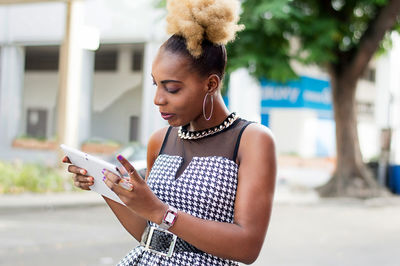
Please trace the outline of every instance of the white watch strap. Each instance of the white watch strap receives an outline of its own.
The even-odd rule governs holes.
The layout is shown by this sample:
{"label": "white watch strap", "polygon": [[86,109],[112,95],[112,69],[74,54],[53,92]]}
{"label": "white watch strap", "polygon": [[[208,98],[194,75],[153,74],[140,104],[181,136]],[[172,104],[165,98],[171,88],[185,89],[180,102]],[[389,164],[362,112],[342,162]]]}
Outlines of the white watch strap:
{"label": "white watch strap", "polygon": [[178,211],[175,207],[169,206],[168,205],[168,209],[164,215],[161,224],[160,223],[159,227],[165,230],[167,230],[174,224],[176,220],[178,215]]}

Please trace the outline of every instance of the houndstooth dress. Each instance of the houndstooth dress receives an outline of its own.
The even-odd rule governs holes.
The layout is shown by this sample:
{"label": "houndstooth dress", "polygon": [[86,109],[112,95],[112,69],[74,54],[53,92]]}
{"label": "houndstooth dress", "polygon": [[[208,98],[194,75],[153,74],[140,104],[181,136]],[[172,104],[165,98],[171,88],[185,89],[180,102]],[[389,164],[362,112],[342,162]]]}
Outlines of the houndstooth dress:
{"label": "houndstooth dress", "polygon": [[[237,186],[238,168],[236,158],[241,136],[245,128],[250,122],[239,118],[229,127],[222,131],[207,137],[195,140],[183,140],[178,135],[178,128],[170,127],[167,132],[159,155],[153,165],[147,181],[150,188],[162,201],[182,211],[202,219],[229,223],[233,223],[234,213],[234,206]],[[234,261],[223,259],[201,251],[178,237],[179,241],[191,247],[192,251],[174,252],[173,257],[166,257],[144,249],[141,245],[137,246],[119,262],[118,266],[151,265],[239,265]]]}

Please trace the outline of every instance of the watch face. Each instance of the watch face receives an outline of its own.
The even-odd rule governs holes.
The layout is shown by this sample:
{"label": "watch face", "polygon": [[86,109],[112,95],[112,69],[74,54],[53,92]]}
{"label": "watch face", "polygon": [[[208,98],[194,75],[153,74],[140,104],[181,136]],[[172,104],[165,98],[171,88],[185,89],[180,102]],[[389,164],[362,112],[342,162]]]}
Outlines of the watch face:
{"label": "watch face", "polygon": [[173,223],[176,217],[173,213],[169,212],[168,212],[165,218],[165,221],[170,224]]}

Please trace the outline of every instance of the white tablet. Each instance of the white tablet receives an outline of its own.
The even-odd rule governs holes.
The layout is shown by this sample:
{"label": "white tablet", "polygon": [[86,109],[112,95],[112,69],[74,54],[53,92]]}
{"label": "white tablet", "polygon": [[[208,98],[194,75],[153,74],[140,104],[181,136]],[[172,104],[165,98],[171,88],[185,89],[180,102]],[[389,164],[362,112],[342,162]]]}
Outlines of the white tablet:
{"label": "white tablet", "polygon": [[94,156],[85,153],[81,151],[65,145],[61,143],[60,147],[68,157],[73,165],[75,165],[86,170],[88,176],[92,176],[94,179],[94,184],[90,188],[91,190],[96,192],[121,204],[125,205],[117,195],[104,183],[103,178],[102,170],[105,169],[117,175],[121,175],[117,171],[117,167],[110,163]]}

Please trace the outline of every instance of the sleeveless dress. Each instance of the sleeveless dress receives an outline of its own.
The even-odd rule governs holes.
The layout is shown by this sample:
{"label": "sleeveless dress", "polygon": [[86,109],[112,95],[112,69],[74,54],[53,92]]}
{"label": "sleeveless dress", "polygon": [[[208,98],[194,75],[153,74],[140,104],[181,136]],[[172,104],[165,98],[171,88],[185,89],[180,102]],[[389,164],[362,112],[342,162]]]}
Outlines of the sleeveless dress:
{"label": "sleeveless dress", "polygon": [[[238,167],[236,159],[241,136],[244,130],[251,122],[238,118],[231,126],[213,135],[194,140],[182,139],[178,136],[178,128],[170,127],[167,132],[159,154],[154,163],[149,175],[147,182],[149,186],[158,198],[164,202],[182,211],[202,219],[230,223],[234,222],[234,207],[236,194],[238,174]],[[238,265],[237,262],[220,258],[199,250],[179,237],[177,243],[186,246],[188,251],[173,252],[172,257],[166,257],[147,250],[141,244],[135,248],[120,261],[118,266],[151,265]]]}

